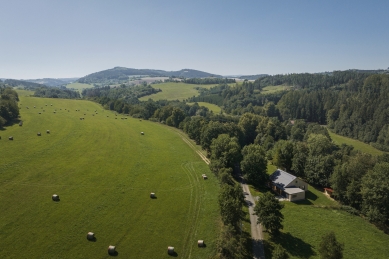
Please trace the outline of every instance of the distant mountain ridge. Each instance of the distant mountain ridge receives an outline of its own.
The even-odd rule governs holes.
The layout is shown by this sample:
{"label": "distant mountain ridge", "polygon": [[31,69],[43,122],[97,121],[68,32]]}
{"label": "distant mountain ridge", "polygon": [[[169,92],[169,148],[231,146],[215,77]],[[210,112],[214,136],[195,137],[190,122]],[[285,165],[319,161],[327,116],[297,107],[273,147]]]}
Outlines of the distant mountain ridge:
{"label": "distant mountain ridge", "polygon": [[177,71],[170,71],[147,69],[139,69],[119,67],[114,67],[114,68],[101,71],[93,73],[78,79],[77,82],[90,84],[93,83],[102,83],[110,81],[115,82],[127,81],[130,76],[142,76],[165,77],[179,77],[192,78],[215,77],[221,77],[223,76],[192,69],[184,69]]}

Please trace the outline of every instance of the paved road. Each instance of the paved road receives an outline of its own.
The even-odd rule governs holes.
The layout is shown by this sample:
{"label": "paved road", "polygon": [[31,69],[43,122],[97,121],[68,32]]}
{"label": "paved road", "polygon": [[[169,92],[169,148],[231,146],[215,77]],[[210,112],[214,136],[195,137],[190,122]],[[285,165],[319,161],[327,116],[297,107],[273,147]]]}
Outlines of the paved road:
{"label": "paved road", "polygon": [[248,185],[246,185],[243,179],[241,183],[243,191],[247,193],[249,195],[245,195],[246,199],[247,200],[249,204],[249,208],[251,227],[251,233],[253,241],[253,258],[256,259],[265,259],[264,251],[263,246],[263,233],[262,226],[257,224],[257,217],[254,213],[254,208],[255,202],[253,197],[250,192]]}

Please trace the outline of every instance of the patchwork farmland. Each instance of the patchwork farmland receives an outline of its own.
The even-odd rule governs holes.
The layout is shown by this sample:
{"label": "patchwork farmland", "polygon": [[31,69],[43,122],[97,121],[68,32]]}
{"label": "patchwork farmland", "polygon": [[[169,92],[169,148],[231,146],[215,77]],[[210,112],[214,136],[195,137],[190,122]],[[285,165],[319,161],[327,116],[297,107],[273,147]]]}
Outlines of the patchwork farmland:
{"label": "patchwork farmland", "polygon": [[[126,117],[104,110],[98,104],[88,101],[36,98],[26,96],[29,92],[20,92],[20,100],[22,127],[17,124],[0,131],[0,231],[0,258],[108,258],[108,245],[116,246],[117,257],[126,258],[169,258],[167,247],[173,245],[176,258],[208,258],[214,256],[219,222],[217,199],[218,184],[206,165],[197,154],[174,130],[159,124]],[[197,240],[204,240],[206,248],[198,248]],[[87,240],[87,232],[94,232],[95,239]],[[60,201],[52,201],[52,194],[59,194]],[[157,195],[155,199],[150,198],[151,191]],[[208,180],[202,180],[202,174],[207,174]],[[7,140],[12,135],[13,140]]]}

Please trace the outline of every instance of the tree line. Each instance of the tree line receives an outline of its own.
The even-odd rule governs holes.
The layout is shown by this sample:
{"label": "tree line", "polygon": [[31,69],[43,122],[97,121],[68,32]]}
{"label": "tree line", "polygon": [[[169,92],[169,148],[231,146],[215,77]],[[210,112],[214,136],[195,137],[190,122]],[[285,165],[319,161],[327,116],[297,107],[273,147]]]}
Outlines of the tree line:
{"label": "tree line", "polygon": [[205,78],[189,78],[183,79],[183,81],[182,82],[190,84],[223,84],[236,83],[236,81],[235,79],[221,78],[212,77],[209,77]]}
{"label": "tree line", "polygon": [[18,103],[19,100],[18,95],[16,91],[0,82],[0,128],[6,124],[9,123],[13,120],[18,118],[19,114],[19,110]]}
{"label": "tree line", "polygon": [[[34,90],[35,88],[34,96],[36,97],[53,98],[72,99],[76,99],[80,98],[80,96],[79,92],[73,90],[67,89],[65,88],[67,87],[35,87]],[[28,89],[28,88],[29,87],[25,88]]]}

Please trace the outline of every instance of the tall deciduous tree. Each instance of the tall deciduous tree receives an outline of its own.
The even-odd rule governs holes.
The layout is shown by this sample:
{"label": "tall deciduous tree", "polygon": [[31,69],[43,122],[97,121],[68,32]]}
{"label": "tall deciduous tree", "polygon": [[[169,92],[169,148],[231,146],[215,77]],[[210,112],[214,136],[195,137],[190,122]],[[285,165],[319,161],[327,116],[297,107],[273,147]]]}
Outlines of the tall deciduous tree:
{"label": "tall deciduous tree", "polygon": [[267,163],[265,150],[259,145],[255,144],[251,144],[244,147],[242,151],[243,159],[240,164],[241,165],[241,169],[247,180],[251,183],[255,185],[265,184],[266,179],[268,178],[266,173],[267,171]]}
{"label": "tall deciduous tree", "polygon": [[283,213],[282,215],[281,209],[285,206],[279,202],[272,193],[268,192],[261,196],[254,209],[255,213],[258,217],[257,224],[262,224],[270,234],[272,236],[277,236],[283,228],[282,222],[284,218]]}
{"label": "tall deciduous tree", "polygon": [[239,162],[241,158],[240,149],[240,147],[237,138],[233,137],[233,138],[226,134],[222,134],[217,137],[218,138],[213,140],[210,148],[211,152],[211,160],[218,160],[223,164],[225,168],[229,167],[233,168],[235,163]]}
{"label": "tall deciduous tree", "polygon": [[228,184],[222,184],[220,193],[219,194],[219,204],[221,215],[222,220],[225,225],[231,224],[236,227],[242,215],[242,208],[244,201],[244,197],[240,185],[236,184],[232,186]]}
{"label": "tall deciduous tree", "polygon": [[320,257],[323,259],[341,259],[343,258],[343,254],[344,244],[339,243],[337,240],[334,232],[330,232],[322,236],[322,240],[320,243],[319,249]]}

